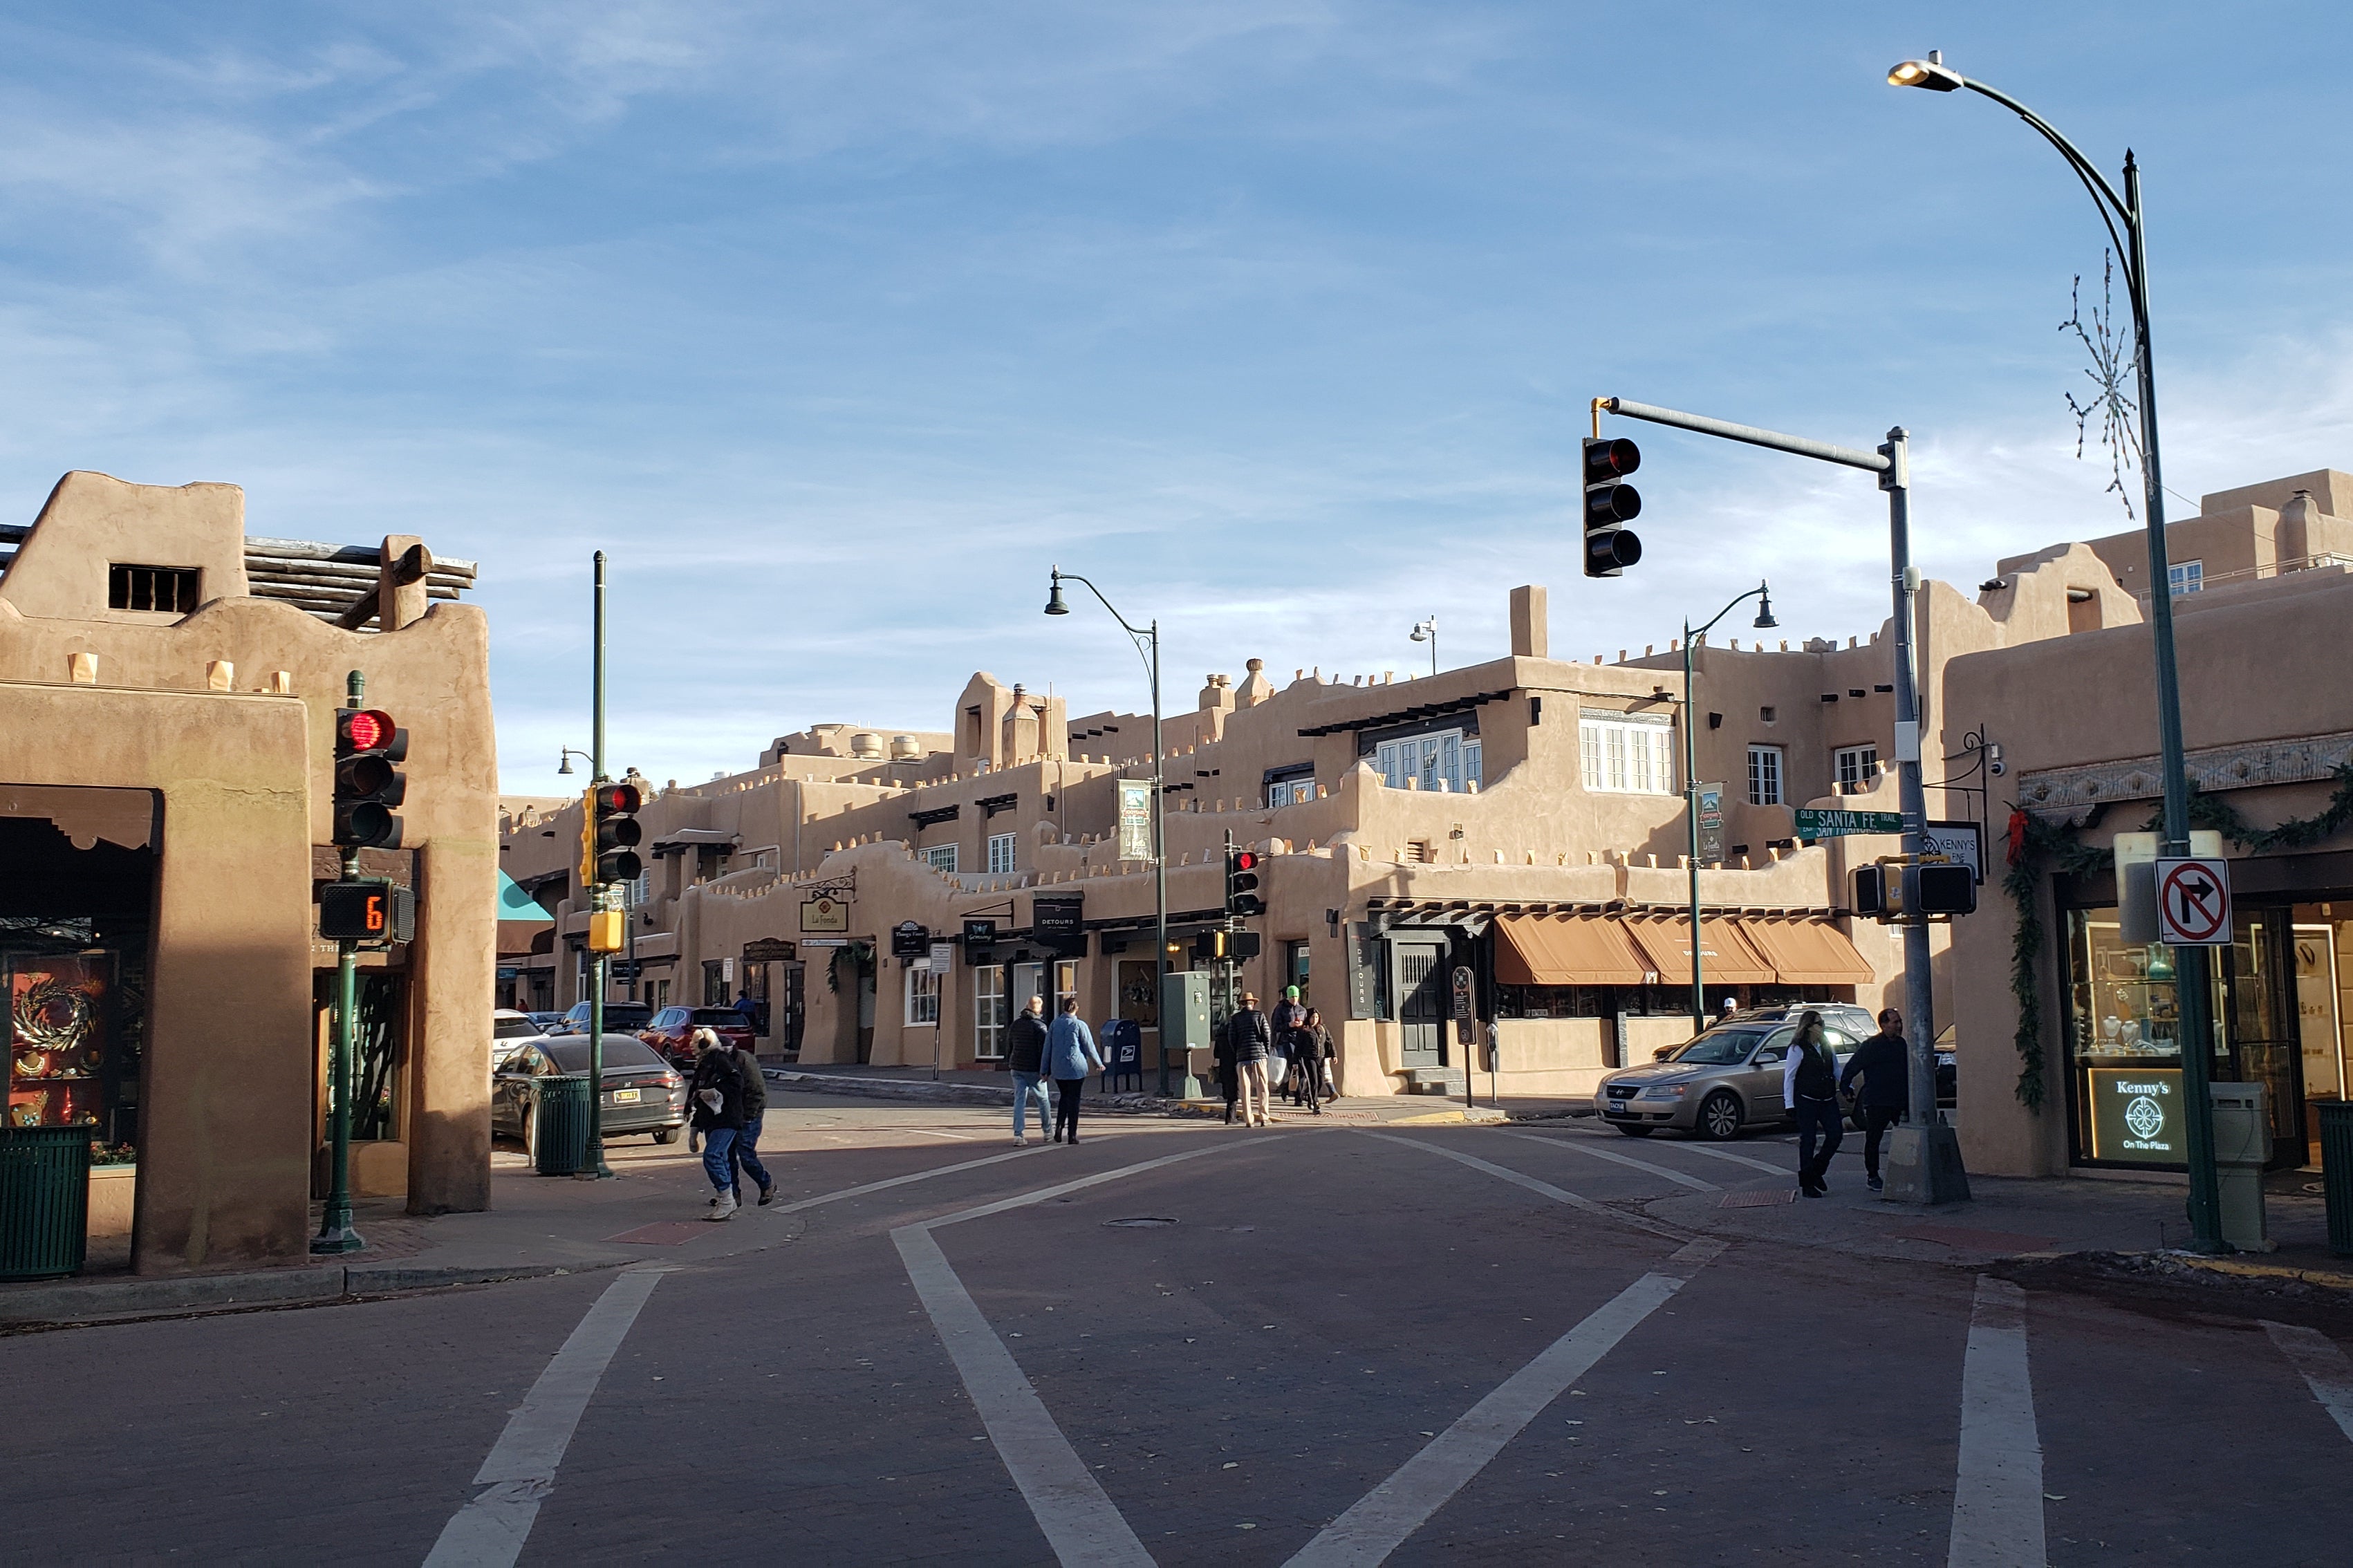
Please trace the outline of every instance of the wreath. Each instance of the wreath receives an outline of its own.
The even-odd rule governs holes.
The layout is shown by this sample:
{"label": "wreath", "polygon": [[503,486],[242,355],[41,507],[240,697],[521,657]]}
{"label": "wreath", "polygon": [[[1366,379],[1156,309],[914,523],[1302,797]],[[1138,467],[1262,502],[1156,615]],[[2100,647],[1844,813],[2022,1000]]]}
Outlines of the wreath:
{"label": "wreath", "polygon": [[49,977],[35,979],[15,996],[12,1006],[12,1027],[17,1045],[42,1051],[58,1052],[77,1048],[94,1036],[99,1021],[98,1000],[88,991]]}

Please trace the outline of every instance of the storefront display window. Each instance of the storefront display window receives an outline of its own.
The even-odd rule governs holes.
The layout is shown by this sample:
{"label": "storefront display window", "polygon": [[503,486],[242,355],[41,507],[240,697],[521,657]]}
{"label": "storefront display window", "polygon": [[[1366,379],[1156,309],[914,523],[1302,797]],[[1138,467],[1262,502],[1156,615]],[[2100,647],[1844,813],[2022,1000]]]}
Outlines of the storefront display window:
{"label": "storefront display window", "polygon": [[2159,944],[2126,942],[2114,908],[2068,910],[2069,1009],[2067,1042],[2076,1157],[2083,1163],[2185,1167],[2176,950]]}

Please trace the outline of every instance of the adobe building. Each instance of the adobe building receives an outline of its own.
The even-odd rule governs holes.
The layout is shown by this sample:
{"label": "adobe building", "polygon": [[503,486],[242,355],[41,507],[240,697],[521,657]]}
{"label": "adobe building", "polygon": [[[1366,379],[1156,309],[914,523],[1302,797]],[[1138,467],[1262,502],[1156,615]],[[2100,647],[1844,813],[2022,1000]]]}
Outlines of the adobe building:
{"label": "adobe building", "polygon": [[405,1194],[413,1212],[482,1209],[488,1201],[487,1058],[498,890],[495,766],[483,614],[454,600],[473,577],[470,563],[436,562],[414,537],[362,548],[247,536],[240,489],[222,483],[154,488],[79,471],[61,479],[32,524],[0,526],[0,965],[9,1001],[10,1122],[88,1125],[102,1162],[92,1179],[93,1256],[122,1249],[142,1274],[237,1268],[303,1257],[323,1175],[326,1007],[337,952],[314,939],[313,880],[336,872],[330,837],[334,721],[350,670],[364,672],[366,700],[411,731],[402,847],[364,852],[363,868],[417,890],[416,941],[364,956],[353,1171],[361,1194]]}

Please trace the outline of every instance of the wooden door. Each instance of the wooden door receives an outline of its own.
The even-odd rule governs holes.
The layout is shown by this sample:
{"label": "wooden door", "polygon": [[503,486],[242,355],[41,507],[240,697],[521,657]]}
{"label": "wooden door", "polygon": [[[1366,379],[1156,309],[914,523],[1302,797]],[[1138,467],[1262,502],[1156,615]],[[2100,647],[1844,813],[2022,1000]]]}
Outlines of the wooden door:
{"label": "wooden door", "polygon": [[1448,1006],[1446,946],[1441,943],[1398,942],[1394,944],[1397,978],[1398,1015],[1401,1029],[1401,1065],[1407,1068],[1445,1066]]}

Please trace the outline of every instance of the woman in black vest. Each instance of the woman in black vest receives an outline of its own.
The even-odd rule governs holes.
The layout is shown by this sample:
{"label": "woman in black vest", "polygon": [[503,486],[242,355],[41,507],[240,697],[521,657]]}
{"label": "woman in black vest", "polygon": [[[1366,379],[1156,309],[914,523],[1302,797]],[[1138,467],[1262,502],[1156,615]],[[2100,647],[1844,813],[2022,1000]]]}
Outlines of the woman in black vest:
{"label": "woman in black vest", "polygon": [[1826,1195],[1826,1172],[1842,1139],[1841,1115],[1838,1099],[1838,1064],[1824,1037],[1820,1015],[1810,1009],[1801,1015],[1797,1034],[1784,1063],[1784,1103],[1796,1120],[1799,1135],[1799,1188],[1809,1197]]}

